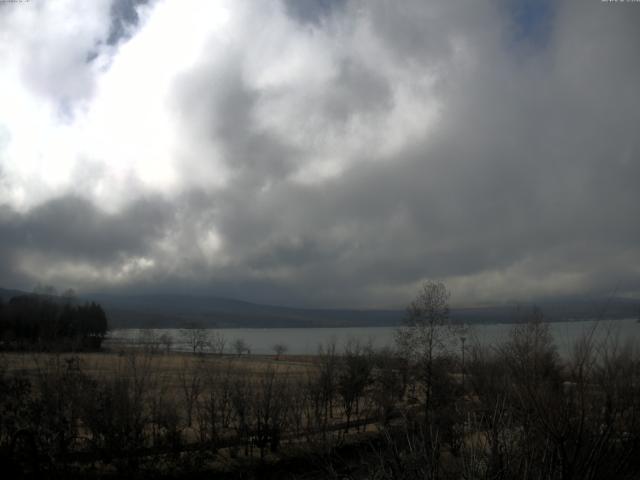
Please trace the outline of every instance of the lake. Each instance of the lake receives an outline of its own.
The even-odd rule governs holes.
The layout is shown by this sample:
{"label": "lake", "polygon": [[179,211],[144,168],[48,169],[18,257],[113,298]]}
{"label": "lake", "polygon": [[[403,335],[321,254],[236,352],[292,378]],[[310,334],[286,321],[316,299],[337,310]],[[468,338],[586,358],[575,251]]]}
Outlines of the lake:
{"label": "lake", "polygon": [[[393,346],[396,327],[345,327],[343,328],[270,328],[210,329],[209,332],[218,332],[225,336],[228,353],[232,352],[231,343],[238,339],[243,339],[249,346],[252,354],[272,354],[274,344],[285,344],[289,354],[316,354],[319,346],[335,341],[339,352],[350,339],[369,342],[376,348]],[[571,351],[574,341],[589,332],[594,331],[595,338],[602,339],[608,335],[616,337],[624,342],[628,341],[637,342],[640,337],[640,324],[634,319],[558,322],[550,323],[552,334],[561,355],[565,355]],[[120,345],[134,345],[148,340],[151,336],[170,335],[173,340],[172,349],[176,351],[189,351],[189,347],[185,341],[182,329],[117,329],[110,332],[104,346],[116,347]],[[509,331],[513,328],[513,324],[468,325],[466,346],[476,343],[483,345],[496,345],[508,337]],[[457,348],[454,343],[450,348]]]}

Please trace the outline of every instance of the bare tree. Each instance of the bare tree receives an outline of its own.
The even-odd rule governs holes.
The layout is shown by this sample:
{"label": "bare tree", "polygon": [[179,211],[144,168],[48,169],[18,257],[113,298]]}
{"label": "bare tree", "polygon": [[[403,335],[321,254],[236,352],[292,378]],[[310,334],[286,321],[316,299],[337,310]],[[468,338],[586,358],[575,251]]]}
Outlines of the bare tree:
{"label": "bare tree", "polygon": [[202,352],[209,343],[207,331],[201,323],[193,322],[185,325],[185,326],[182,330],[181,334],[186,344],[187,344],[194,354]]}
{"label": "bare tree", "polygon": [[158,353],[161,344],[159,336],[151,329],[144,329],[139,332],[137,342],[145,351],[149,353],[154,354]]}
{"label": "bare tree", "polygon": [[203,371],[205,382],[203,401],[198,404],[198,416],[200,431],[200,436],[203,441],[210,441],[216,443],[228,428],[230,428],[232,412],[231,398],[232,394],[232,386],[234,378],[238,373],[232,369],[232,364],[228,362],[224,365],[214,364]]}
{"label": "bare tree", "polygon": [[387,426],[391,419],[394,411],[404,397],[406,389],[406,360],[387,347],[373,352],[371,360],[372,364],[372,382],[370,394],[372,400],[384,425]]}
{"label": "bare tree", "polygon": [[227,342],[227,340],[223,333],[219,331],[214,331],[210,336],[210,342],[209,344],[211,349],[215,354],[219,355],[223,355]]}
{"label": "bare tree", "polygon": [[253,389],[252,394],[251,418],[252,434],[255,445],[260,449],[260,457],[264,458],[265,450],[268,446],[274,454],[278,450],[284,424],[287,403],[286,376],[278,376],[274,368],[269,367],[260,377]]}
{"label": "bare tree", "polygon": [[309,406],[310,402],[310,393],[307,388],[308,382],[303,378],[296,378],[289,381],[289,386],[288,390],[289,396],[289,403],[286,409],[288,418],[287,422],[290,426],[295,436],[301,436],[306,418],[306,426],[309,427],[311,423],[310,420],[312,417]]}
{"label": "bare tree", "polygon": [[244,339],[240,338],[237,338],[233,343],[233,348],[237,355],[240,356],[245,352],[249,353],[250,352],[250,348],[248,344]]}
{"label": "bare tree", "polygon": [[339,365],[339,361],[336,349],[336,343],[335,339],[331,339],[326,346],[320,345],[318,348],[318,374],[317,379],[320,396],[321,404],[324,410],[323,415],[323,430],[327,428],[328,424],[333,416],[333,403],[337,388],[337,377]]}
{"label": "bare tree", "polygon": [[173,343],[173,337],[168,333],[163,333],[159,338],[160,343],[164,348],[167,355],[170,351]]}
{"label": "bare tree", "polygon": [[356,420],[360,412],[360,402],[365,393],[365,390],[372,380],[371,376],[373,364],[371,347],[363,347],[358,341],[350,340],[346,345],[343,357],[343,364],[338,375],[337,384],[337,389],[342,399],[343,409],[346,419],[345,432],[348,432],[352,418],[355,414]]}
{"label": "bare tree", "polygon": [[272,348],[276,355],[276,360],[280,360],[281,356],[285,353],[286,353],[288,349],[287,345],[280,343],[273,345],[273,347]]}
{"label": "bare tree", "polygon": [[193,414],[199,398],[202,392],[202,378],[200,365],[193,365],[189,358],[183,358],[182,368],[179,370],[178,375],[180,385],[184,398],[184,402],[187,419],[187,426],[191,428],[193,420]]}
{"label": "bare tree", "polygon": [[420,365],[420,379],[424,389],[424,399],[425,413],[428,419],[430,413],[433,390],[434,368],[436,357],[445,351],[445,341],[451,336],[451,332],[448,328],[449,318],[449,299],[450,295],[443,283],[431,281],[427,281],[422,285],[416,299],[408,306],[404,326],[399,329],[396,334],[396,341],[401,351]]}
{"label": "bare tree", "polygon": [[248,456],[252,450],[253,446],[251,438],[253,427],[252,423],[253,414],[252,410],[253,404],[251,400],[253,396],[252,388],[246,374],[241,371],[238,371],[231,384],[230,402],[233,415],[233,425],[238,441],[244,445],[245,456]]}
{"label": "bare tree", "polygon": [[538,388],[543,381],[550,380],[559,381],[560,374],[559,359],[556,347],[549,326],[545,321],[541,310],[535,306],[525,318],[525,322],[517,325],[510,331],[508,340],[501,348],[509,367],[512,371],[516,382],[523,385],[528,385],[534,389]]}

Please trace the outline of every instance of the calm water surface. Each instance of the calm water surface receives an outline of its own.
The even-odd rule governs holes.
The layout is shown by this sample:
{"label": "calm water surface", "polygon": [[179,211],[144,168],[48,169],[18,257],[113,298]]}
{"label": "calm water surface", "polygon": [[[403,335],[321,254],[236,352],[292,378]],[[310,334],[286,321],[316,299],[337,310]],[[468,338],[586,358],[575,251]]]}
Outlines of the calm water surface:
{"label": "calm water surface", "polygon": [[[272,354],[274,344],[283,344],[287,346],[287,354],[316,354],[319,346],[335,341],[339,350],[351,339],[371,344],[377,348],[393,346],[396,327],[348,327],[346,328],[273,328],[209,329],[209,333],[219,332],[225,337],[228,352],[232,351],[232,343],[238,339],[243,339],[249,346],[252,354]],[[550,323],[551,330],[559,352],[564,355],[571,351],[573,342],[584,335],[594,331],[595,338],[602,339],[608,336],[616,338],[621,342],[637,342],[640,338],[640,324],[634,319],[619,320],[564,322]],[[165,334],[171,335],[173,342],[172,349],[178,351],[189,351],[182,329],[118,329],[110,332],[106,345],[114,347],[118,345],[131,345],[147,341],[154,336]],[[513,324],[470,325],[466,334],[466,346],[476,343],[483,345],[497,345],[508,337],[509,331],[513,328]],[[455,342],[450,346],[455,349]]]}

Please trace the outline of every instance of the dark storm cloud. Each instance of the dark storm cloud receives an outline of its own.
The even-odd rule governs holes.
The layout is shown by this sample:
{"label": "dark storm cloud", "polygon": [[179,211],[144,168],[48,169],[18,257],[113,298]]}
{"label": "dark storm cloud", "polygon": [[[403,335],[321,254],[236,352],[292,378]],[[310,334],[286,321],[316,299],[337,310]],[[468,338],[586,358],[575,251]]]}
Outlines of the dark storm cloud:
{"label": "dark storm cloud", "polygon": [[[393,5],[387,2],[285,2],[287,14],[295,19],[295,26],[258,16],[247,30],[225,37],[224,49],[216,51],[217,36],[194,64],[178,74],[167,100],[184,133],[183,144],[199,167],[221,163],[227,169],[219,185],[200,175],[187,176],[183,190],[133,203],[121,212],[109,216],[86,201],[67,196],[22,214],[7,209],[0,217],[4,251],[38,252],[67,260],[79,259],[99,269],[121,262],[117,285],[130,290],[185,291],[296,305],[401,305],[412,297],[417,283],[426,278],[442,279],[451,287],[456,303],[609,292],[638,295],[640,286],[640,194],[637,186],[640,175],[640,107],[639,6],[592,2],[565,2],[534,7],[528,2],[426,2],[409,0]],[[322,170],[325,160],[334,162],[328,174]],[[19,262],[13,261],[10,271],[21,272]],[[436,111],[432,121],[423,112]]]}
{"label": "dark storm cloud", "polygon": [[[235,257],[247,259],[247,268],[285,272],[279,282],[307,301],[314,301],[303,290],[337,300],[346,287],[353,295],[365,297],[375,284],[411,285],[423,278],[476,278],[480,288],[495,296],[513,280],[505,273],[498,282],[489,274],[512,270],[523,276],[522,285],[546,282],[564,292],[552,279],[555,275],[577,277],[576,290],[609,292],[622,277],[631,292],[637,287],[637,267],[618,258],[639,258],[640,227],[632,219],[640,215],[636,179],[640,177],[639,151],[635,131],[640,111],[634,85],[639,76],[633,52],[637,11],[616,11],[568,4],[559,14],[566,29],[554,32],[555,50],[534,52],[526,62],[514,65],[508,45],[497,57],[490,42],[477,45],[481,56],[470,77],[445,73],[439,91],[444,110],[435,136],[407,147],[392,163],[350,169],[338,178],[319,186],[280,185],[264,197],[256,192],[240,192],[223,199],[218,226]],[[391,42],[403,51],[422,52],[421,46],[431,44],[423,61],[446,65],[450,54],[446,43],[430,42],[429,35],[416,28],[402,30]],[[343,111],[360,111],[345,94]],[[396,30],[385,19],[384,34],[391,36]],[[324,111],[339,121],[342,111]],[[348,82],[340,81],[336,87],[349,90]],[[542,286],[531,294],[549,294]],[[471,21],[465,14],[462,25]],[[335,288],[324,284],[333,280]]]}
{"label": "dark storm cloud", "polygon": [[106,214],[85,199],[68,196],[52,200],[26,213],[19,213],[5,206],[0,214],[0,244],[5,253],[5,258],[14,256],[18,252],[47,256],[64,261],[84,260],[99,265],[107,264],[123,256],[146,254],[150,242],[161,234],[169,216],[170,211],[167,205],[157,199],[139,200],[118,214]]}

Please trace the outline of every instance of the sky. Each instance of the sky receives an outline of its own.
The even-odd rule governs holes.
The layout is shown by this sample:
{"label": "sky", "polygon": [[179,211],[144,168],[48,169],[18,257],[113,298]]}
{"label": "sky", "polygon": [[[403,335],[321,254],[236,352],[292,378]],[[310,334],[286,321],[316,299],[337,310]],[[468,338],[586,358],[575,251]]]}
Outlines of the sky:
{"label": "sky", "polygon": [[0,286],[29,289],[39,283],[80,292],[173,293],[227,297],[280,305],[372,308],[405,306],[425,280],[444,281],[458,306],[574,296],[622,295],[640,298],[640,2],[493,0],[463,1],[383,0],[33,0],[0,4]]}

